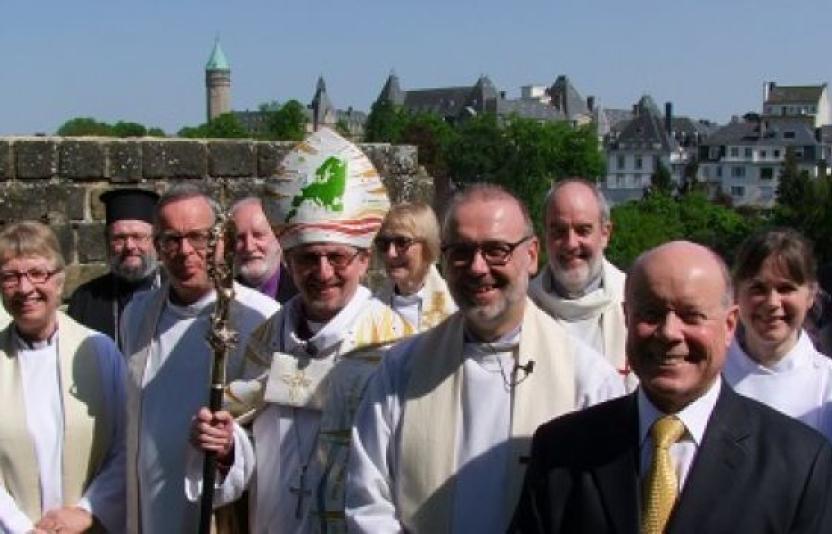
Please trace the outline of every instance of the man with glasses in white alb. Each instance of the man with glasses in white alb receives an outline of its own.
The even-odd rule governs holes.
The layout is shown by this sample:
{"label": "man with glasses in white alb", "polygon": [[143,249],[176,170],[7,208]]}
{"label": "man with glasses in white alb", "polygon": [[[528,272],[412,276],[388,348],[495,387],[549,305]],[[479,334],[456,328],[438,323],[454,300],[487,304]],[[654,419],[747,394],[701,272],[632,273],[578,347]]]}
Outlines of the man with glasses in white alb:
{"label": "man with glasses in white alb", "polygon": [[563,414],[625,393],[615,369],[599,353],[568,335],[561,326],[526,297],[529,279],[537,270],[539,245],[526,209],[518,199],[503,189],[492,185],[474,185],[456,196],[449,209],[442,232],[442,259],[448,287],[460,310],[435,328],[394,346],[369,384],[355,422],[348,472],[346,502],[347,527],[353,532],[505,532],[520,493],[531,436],[537,426],[556,414]]}
{"label": "man with glasses in white alb", "polygon": [[[218,208],[213,200],[195,186],[184,185],[173,188],[161,197],[156,208],[154,225],[155,243],[168,280],[158,289],[138,296],[126,308],[122,324],[122,344],[128,363],[127,399],[127,477],[128,533],[196,532],[198,523],[198,505],[186,501],[184,488],[185,460],[191,419],[199,407],[207,403],[213,355],[206,340],[216,296],[213,282],[208,274],[208,246],[211,228],[217,220]],[[230,306],[230,327],[239,334],[239,342],[230,355],[227,365],[228,376],[232,379],[239,376],[245,343],[253,329],[279,309],[279,303],[257,291],[235,283],[233,300]]]}

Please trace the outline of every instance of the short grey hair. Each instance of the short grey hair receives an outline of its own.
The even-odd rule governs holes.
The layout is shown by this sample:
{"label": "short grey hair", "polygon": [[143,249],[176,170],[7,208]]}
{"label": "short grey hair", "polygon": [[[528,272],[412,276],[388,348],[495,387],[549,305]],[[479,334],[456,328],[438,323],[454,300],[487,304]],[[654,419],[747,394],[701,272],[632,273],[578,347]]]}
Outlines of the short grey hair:
{"label": "short grey hair", "polygon": [[602,224],[608,223],[611,219],[611,212],[609,204],[605,197],[596,183],[582,177],[575,176],[562,179],[553,183],[548,192],[545,198],[544,205],[545,212],[544,218],[548,218],[548,214],[550,206],[557,192],[563,187],[570,184],[580,184],[586,186],[593,194],[599,207],[599,211]]}
{"label": "short grey hair", "polygon": [[495,184],[481,182],[472,184],[455,194],[448,207],[442,225],[442,241],[446,240],[452,223],[454,219],[459,206],[473,200],[507,200],[516,204],[522,215],[526,235],[533,236],[535,235],[533,222],[529,213],[527,206],[515,195],[503,187]]}
{"label": "short grey hair", "polygon": [[245,206],[250,205],[257,205],[262,209],[263,206],[260,198],[255,196],[248,196],[243,198],[236,201],[230,208],[229,212],[232,217],[237,211]]}
{"label": "short grey hair", "polygon": [[178,201],[195,198],[200,198],[206,201],[212,211],[214,222],[218,219],[222,209],[219,203],[210,196],[202,187],[189,183],[181,183],[170,187],[159,199],[155,208],[153,225],[155,231],[158,231],[159,216],[163,208],[167,205]]}

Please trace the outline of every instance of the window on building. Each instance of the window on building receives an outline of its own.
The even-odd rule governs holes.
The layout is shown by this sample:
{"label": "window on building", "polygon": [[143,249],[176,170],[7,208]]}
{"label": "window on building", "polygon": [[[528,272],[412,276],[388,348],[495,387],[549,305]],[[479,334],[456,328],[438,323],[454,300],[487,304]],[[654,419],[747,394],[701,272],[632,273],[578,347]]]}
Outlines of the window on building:
{"label": "window on building", "polygon": [[735,157],[733,158],[739,157],[739,147],[730,147],[729,152],[730,157]]}
{"label": "window on building", "polygon": [[716,166],[716,176],[720,178],[723,176],[722,170],[722,166],[720,165],[718,166]]}
{"label": "window on building", "polygon": [[784,131],[783,134],[783,138],[786,139],[794,139],[795,137],[795,132],[793,131]]}
{"label": "window on building", "polygon": [[743,197],[744,195],[744,186],[733,186],[730,188],[731,194],[731,196],[736,197]]}
{"label": "window on building", "polygon": [[776,158],[780,158],[781,151],[777,149],[776,149],[774,150],[773,151],[773,157]]}
{"label": "window on building", "polygon": [[748,147],[745,147],[744,152],[744,157],[747,159],[751,159],[752,157],[752,148]]}
{"label": "window on building", "polygon": [[709,147],[709,159],[714,160],[718,160],[720,156],[720,148],[717,146],[713,146]]}
{"label": "window on building", "polygon": [[625,156],[623,155],[618,155],[617,158],[617,169],[621,169],[625,168]]}
{"label": "window on building", "polygon": [[643,168],[643,161],[641,155],[636,155],[634,161],[634,168],[639,170]]}
{"label": "window on building", "polygon": [[759,153],[759,158],[762,159],[766,159],[767,155],[767,151],[765,150],[760,150]]}
{"label": "window on building", "polygon": [[745,167],[741,166],[733,166],[731,169],[731,176],[734,178],[741,178],[745,177]]}
{"label": "window on building", "polygon": [[705,166],[702,167],[702,173],[704,178],[710,178],[710,166],[705,165]]}
{"label": "window on building", "polygon": [[618,188],[622,188],[626,186],[626,175],[620,173],[615,175],[615,187]]}
{"label": "window on building", "polygon": [[770,180],[773,179],[774,175],[774,169],[771,167],[761,167],[760,170],[760,179],[766,180]]}
{"label": "window on building", "polygon": [[795,158],[800,159],[804,158],[804,151],[802,147],[796,147],[794,150],[794,154]]}

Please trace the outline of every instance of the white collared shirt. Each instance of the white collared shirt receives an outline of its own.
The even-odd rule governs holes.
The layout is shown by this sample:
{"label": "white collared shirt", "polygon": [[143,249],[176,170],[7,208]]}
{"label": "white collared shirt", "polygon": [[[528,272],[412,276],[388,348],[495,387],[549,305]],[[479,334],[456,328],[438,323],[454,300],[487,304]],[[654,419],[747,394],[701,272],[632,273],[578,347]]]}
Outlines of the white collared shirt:
{"label": "white collared shirt", "polygon": [[[679,486],[677,490],[681,493],[698,450],[701,446],[705,431],[721,390],[721,376],[717,378],[707,392],[675,415],[681,420],[685,427],[685,431],[681,439],[670,447],[670,454]],[[640,467],[639,471],[641,480],[647,475],[652,458],[653,446],[650,436],[650,430],[655,421],[666,414],[657,409],[649,400],[640,386],[637,397],[639,421]]]}

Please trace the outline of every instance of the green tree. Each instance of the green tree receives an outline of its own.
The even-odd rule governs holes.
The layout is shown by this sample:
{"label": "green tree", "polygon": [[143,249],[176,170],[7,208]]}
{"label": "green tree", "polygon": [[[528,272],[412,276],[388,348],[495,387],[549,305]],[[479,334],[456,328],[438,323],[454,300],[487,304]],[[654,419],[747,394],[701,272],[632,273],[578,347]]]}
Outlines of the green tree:
{"label": "green tree", "polygon": [[244,138],[251,137],[237,117],[232,113],[225,113],[208,122],[195,127],[184,127],[178,133],[179,137],[192,138]]}
{"label": "green tree", "polygon": [[123,138],[130,137],[142,137],[147,135],[147,128],[139,123],[131,122],[119,121],[111,127],[112,135]]}
{"label": "green tree", "polygon": [[367,142],[384,142],[395,143],[399,142],[401,134],[408,121],[407,112],[386,101],[376,101],[372,106],[365,125],[364,132],[364,140]]}
{"label": "green tree", "polygon": [[91,117],[78,117],[69,120],[62,124],[58,129],[56,133],[60,136],[70,137],[87,136],[112,136],[112,127],[106,123],[97,121]]}
{"label": "green tree", "polygon": [[668,168],[658,159],[656,159],[656,167],[654,172],[651,176],[651,191],[656,192],[660,192],[666,194],[673,194],[674,187],[671,174]]}
{"label": "green tree", "polygon": [[266,129],[263,137],[272,140],[278,140],[297,141],[302,140],[306,132],[306,126],[307,118],[304,106],[296,100],[289,100],[275,111],[269,111],[266,120]]}

